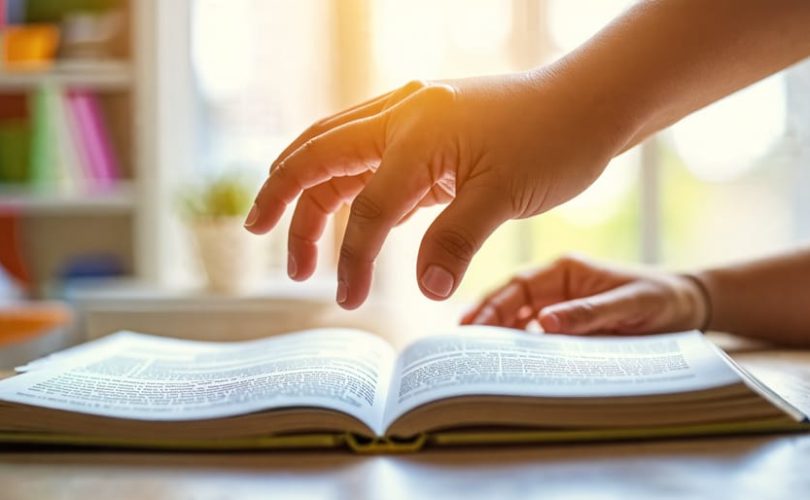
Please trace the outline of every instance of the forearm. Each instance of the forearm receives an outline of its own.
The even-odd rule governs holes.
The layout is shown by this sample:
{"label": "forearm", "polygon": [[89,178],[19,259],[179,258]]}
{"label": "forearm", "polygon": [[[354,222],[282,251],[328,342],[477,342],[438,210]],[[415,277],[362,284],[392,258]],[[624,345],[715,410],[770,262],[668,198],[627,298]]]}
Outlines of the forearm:
{"label": "forearm", "polygon": [[711,303],[711,317],[709,329],[728,332],[794,346],[810,346],[810,246],[793,252],[740,264],[705,270],[696,275],[703,283],[708,291]]}
{"label": "forearm", "polygon": [[615,133],[619,151],[630,148],[651,134],[675,122],[694,111],[790,65],[810,55],[810,3],[806,0],[658,0],[641,3],[613,22],[588,42],[556,64],[554,69],[571,87],[571,93],[594,109],[594,119],[605,121],[610,133]]}

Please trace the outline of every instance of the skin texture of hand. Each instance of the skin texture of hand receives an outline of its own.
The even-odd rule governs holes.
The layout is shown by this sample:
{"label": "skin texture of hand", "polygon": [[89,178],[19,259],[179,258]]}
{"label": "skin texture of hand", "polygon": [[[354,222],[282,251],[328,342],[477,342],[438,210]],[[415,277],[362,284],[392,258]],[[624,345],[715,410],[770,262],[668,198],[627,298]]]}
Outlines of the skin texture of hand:
{"label": "skin texture of hand", "polygon": [[[339,257],[337,301],[348,310],[358,307],[369,294],[374,261],[389,231],[418,208],[450,202],[424,235],[417,264],[417,276],[423,293],[434,300],[448,298],[457,287],[473,256],[494,229],[507,220],[537,215],[575,196],[592,183],[621,146],[614,130],[601,130],[597,124],[610,123],[598,103],[575,97],[570,90],[556,84],[554,74],[547,70],[497,77],[488,77],[437,83],[413,82],[398,90],[321,121],[296,140],[272,167],[270,176],[257,198],[256,209],[246,224],[250,231],[263,234],[275,225],[288,205],[300,194],[289,231],[289,275],[296,280],[306,279],[314,272],[318,241],[328,216],[346,202],[352,206]],[[583,139],[590,147],[579,147]]]}
{"label": "skin texture of hand", "polygon": [[810,55],[810,2],[804,0],[659,0],[640,2],[582,46],[555,63],[538,70],[510,75],[434,83],[414,83],[318,122],[299,137],[277,159],[246,221],[247,229],[260,235],[274,228],[288,205],[299,197],[290,229],[288,274],[295,280],[304,280],[314,272],[317,243],[329,215],[345,203],[352,204],[338,266],[337,302],[349,310],[360,306],[369,293],[374,262],[389,231],[421,206],[450,203],[424,235],[417,263],[417,278],[424,295],[437,300],[449,297],[457,287],[474,255],[493,230],[506,220],[540,214],[580,193],[595,180],[613,156],[698,109]]}
{"label": "skin texture of hand", "polygon": [[649,271],[625,270],[600,264],[576,256],[562,257],[549,266],[515,278],[492,293],[462,318],[461,323],[523,328],[536,318],[545,332],[575,334],[607,334],[630,335],[696,329],[705,324],[709,313],[708,305],[699,287],[692,279],[677,275]]}

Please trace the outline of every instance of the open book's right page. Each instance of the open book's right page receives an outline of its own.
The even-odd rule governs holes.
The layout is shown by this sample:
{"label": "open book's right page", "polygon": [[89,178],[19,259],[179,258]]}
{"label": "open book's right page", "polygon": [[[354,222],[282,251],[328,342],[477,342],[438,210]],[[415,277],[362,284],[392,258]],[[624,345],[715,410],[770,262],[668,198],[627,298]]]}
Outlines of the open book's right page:
{"label": "open book's right page", "polygon": [[410,345],[399,356],[391,383],[386,412],[386,426],[403,414],[425,403],[457,396],[480,395],[554,397],[597,397],[650,395],[702,390],[741,382],[741,377],[700,333],[696,331],[645,337],[581,337],[518,332],[509,328],[479,327],[461,327],[456,333],[425,338]]}

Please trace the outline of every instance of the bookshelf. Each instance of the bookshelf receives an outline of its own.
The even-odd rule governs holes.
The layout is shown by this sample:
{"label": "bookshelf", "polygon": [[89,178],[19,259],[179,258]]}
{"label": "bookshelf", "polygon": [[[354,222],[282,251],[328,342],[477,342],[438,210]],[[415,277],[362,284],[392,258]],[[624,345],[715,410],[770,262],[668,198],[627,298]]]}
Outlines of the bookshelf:
{"label": "bookshelf", "polygon": [[125,214],[133,211],[136,206],[135,190],[132,182],[120,182],[115,186],[102,192],[89,194],[85,193],[64,193],[39,190],[26,185],[0,186],[0,211],[15,211],[28,216],[42,216],[69,217],[79,215],[91,215],[96,213],[109,214]]}
{"label": "bookshelf", "polygon": [[158,193],[161,185],[152,173],[158,166],[144,164],[155,159],[154,147],[158,143],[151,137],[157,127],[154,122],[157,114],[147,101],[157,94],[156,90],[143,88],[155,84],[156,43],[153,39],[158,8],[157,0],[120,0],[117,7],[121,13],[121,25],[110,45],[109,58],[59,58],[45,69],[9,69],[0,64],[0,94],[26,96],[30,100],[42,88],[52,88],[59,92],[77,90],[90,93],[96,98],[105,118],[109,138],[116,152],[120,168],[119,175],[112,184],[101,189],[80,185],[73,189],[10,182],[0,183],[0,215],[17,219],[19,250],[31,279],[30,289],[35,296],[59,295],[60,280],[77,259],[86,259],[96,255],[117,260],[123,278],[139,278],[155,275],[150,270],[151,258],[148,251],[156,237],[153,233],[155,216],[149,214],[160,202]]}
{"label": "bookshelf", "polygon": [[30,90],[45,84],[53,84],[63,87],[80,87],[95,91],[125,91],[131,88],[134,82],[132,67],[126,62],[110,61],[109,62],[64,64],[57,63],[54,68],[42,71],[11,71],[0,69],[0,92],[21,91]]}

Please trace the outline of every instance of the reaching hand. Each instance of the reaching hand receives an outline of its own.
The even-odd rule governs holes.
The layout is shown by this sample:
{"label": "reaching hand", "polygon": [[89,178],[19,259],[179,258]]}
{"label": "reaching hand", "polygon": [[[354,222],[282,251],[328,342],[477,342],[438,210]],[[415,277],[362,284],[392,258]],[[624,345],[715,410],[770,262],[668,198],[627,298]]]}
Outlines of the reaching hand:
{"label": "reaching hand", "polygon": [[433,299],[445,299],[454,292],[475,253],[494,230],[506,220],[539,214],[579,194],[598,177],[608,162],[624,145],[613,116],[602,102],[590,102],[569,85],[561,83],[554,70],[435,83],[416,82],[318,122],[296,139],[275,161],[245,226],[258,235],[274,228],[288,205],[299,196],[289,231],[288,275],[297,280],[307,279],[314,272],[318,241],[328,216],[346,202],[352,205],[339,256],[337,302],[349,310],[360,306],[369,293],[374,262],[390,230],[418,208],[450,202],[424,235],[417,263],[417,275],[422,293]]}
{"label": "reaching hand", "polygon": [[639,334],[696,329],[704,325],[709,313],[706,298],[697,283],[688,277],[662,273],[622,270],[597,264],[579,257],[564,257],[549,266],[515,278],[491,294],[462,318],[462,324],[478,324],[525,328],[532,319],[537,319],[546,332],[577,334]]}

